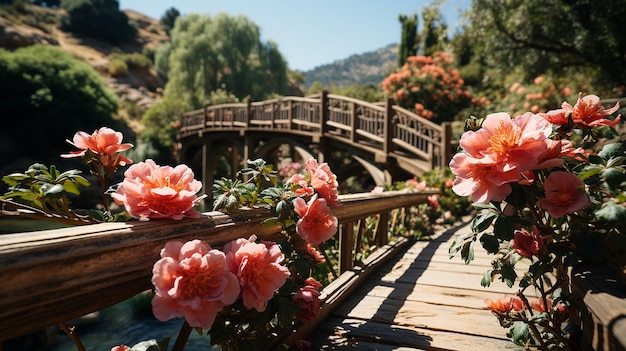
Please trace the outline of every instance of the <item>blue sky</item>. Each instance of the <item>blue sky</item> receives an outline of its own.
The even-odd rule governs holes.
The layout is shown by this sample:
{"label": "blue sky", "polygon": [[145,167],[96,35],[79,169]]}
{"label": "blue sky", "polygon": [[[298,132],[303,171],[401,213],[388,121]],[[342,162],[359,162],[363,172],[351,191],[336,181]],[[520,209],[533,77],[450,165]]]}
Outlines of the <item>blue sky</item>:
{"label": "blue sky", "polygon": [[[417,13],[420,17],[421,30],[421,11],[424,5],[431,3],[431,0],[316,0],[312,1],[290,0],[203,0],[199,1],[185,0],[120,0],[120,8],[134,10],[159,20],[168,8],[174,7],[183,14],[198,13],[212,16],[218,13],[223,12],[233,15],[243,14],[261,28],[261,40],[275,42],[288,63],[290,69],[304,71],[358,54],[375,50],[400,41],[401,27],[397,17],[401,14],[410,15]],[[446,0],[440,8],[448,26],[454,30],[460,23],[459,11],[470,8],[471,0]]]}

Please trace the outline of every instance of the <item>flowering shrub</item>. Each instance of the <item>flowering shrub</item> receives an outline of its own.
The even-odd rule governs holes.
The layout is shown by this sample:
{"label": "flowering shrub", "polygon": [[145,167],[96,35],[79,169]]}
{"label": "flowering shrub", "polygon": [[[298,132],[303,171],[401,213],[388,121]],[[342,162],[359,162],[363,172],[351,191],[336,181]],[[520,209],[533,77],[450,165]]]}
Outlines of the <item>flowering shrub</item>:
{"label": "flowering shrub", "polygon": [[[571,335],[576,329],[569,318],[576,308],[567,269],[579,260],[605,263],[623,270],[626,265],[626,238],[623,226],[626,216],[626,148],[623,141],[615,138],[617,134],[612,128],[620,122],[621,117],[611,118],[619,105],[604,110],[597,95],[580,96],[574,107],[565,101],[559,109],[536,114],[529,112],[513,117],[503,112],[487,115],[481,124],[475,120],[465,125],[474,127],[463,134],[460,141],[462,152],[457,153],[449,164],[456,177],[452,188],[459,196],[470,196],[478,213],[471,223],[472,232],[457,237],[450,248],[451,257],[460,252],[466,264],[473,260],[473,246],[478,240],[489,254],[498,255],[480,283],[486,287],[498,278],[512,288],[517,280],[519,289],[515,296],[504,296],[498,300],[486,300],[487,307],[497,316],[502,326],[510,329],[509,335],[516,344],[547,349],[566,349]],[[520,278],[516,271],[521,261],[530,264]]]}
{"label": "flowering shrub", "polygon": [[472,101],[471,94],[464,86],[464,82],[459,73],[453,66],[453,59],[451,54],[446,52],[438,52],[430,56],[409,56],[405,64],[394,73],[385,78],[382,83],[382,90],[394,99],[398,105],[416,113],[435,122],[452,121],[457,113],[465,107],[469,107]]}
{"label": "flowering shrub", "polygon": [[[223,179],[214,184],[215,210],[234,211],[248,207],[267,208],[271,215],[266,224],[279,224],[285,239],[278,242],[259,241],[255,235],[228,242],[220,251],[197,239],[186,242],[168,242],[161,251],[160,259],[153,266],[152,282],[154,286],[152,308],[154,316],[161,321],[184,317],[184,323],[172,350],[183,350],[192,329],[209,334],[211,342],[225,350],[254,350],[271,342],[279,332],[293,328],[295,324],[315,319],[320,308],[322,283],[314,277],[320,264],[325,263],[324,255],[319,251],[319,245],[333,237],[337,231],[338,222],[329,207],[339,206],[336,177],[327,164],[311,159],[304,166],[305,174],[295,173],[284,183],[278,182],[278,173],[263,160],[249,161],[250,167],[239,172],[242,179],[233,180]],[[72,224],[83,224],[136,218],[140,220],[197,218],[201,215],[193,208],[206,196],[196,196],[202,185],[186,165],[160,166],[150,159],[135,164],[121,154],[134,146],[122,142],[122,134],[105,127],[90,133],[78,132],[69,143],[80,149],[61,156],[65,158],[81,158],[101,184],[104,210],[78,213],[71,209],[68,194],[80,195],[79,186],[88,186],[89,182],[77,170],[59,172],[55,166],[33,165],[24,173],[11,174],[2,179],[11,187],[1,199],[4,207],[1,213],[56,220]],[[147,340],[132,346],[117,345],[111,350],[167,350],[167,341]],[[118,167],[129,165],[120,184],[109,187],[109,180]],[[115,213],[108,207],[107,195],[126,209],[125,213]],[[84,349],[77,337],[65,328],[79,350]],[[307,343],[300,340],[298,347],[305,348]],[[17,208],[15,212],[7,211],[6,206]]]}

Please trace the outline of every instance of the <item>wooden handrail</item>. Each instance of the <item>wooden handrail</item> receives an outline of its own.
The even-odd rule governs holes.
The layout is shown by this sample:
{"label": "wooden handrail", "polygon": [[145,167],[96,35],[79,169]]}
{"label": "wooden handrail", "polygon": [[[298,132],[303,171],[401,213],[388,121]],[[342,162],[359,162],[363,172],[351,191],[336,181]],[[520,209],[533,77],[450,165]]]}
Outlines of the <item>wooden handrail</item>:
{"label": "wooden handrail", "polygon": [[[268,226],[261,224],[269,215],[268,209],[250,209],[228,214],[217,212],[207,212],[200,219],[170,220],[158,220],[145,222],[107,223],[36,232],[5,234],[0,237],[0,341],[23,335],[59,322],[69,320],[99,310],[127,299],[152,287],[150,282],[152,266],[158,259],[161,248],[169,241],[184,241],[200,239],[217,248],[232,240],[242,237],[248,238],[252,233],[265,240],[281,240],[280,226]],[[340,195],[341,206],[332,209],[342,226],[351,226],[357,220],[380,214],[384,218],[391,210],[424,203],[433,191],[417,192],[387,192],[379,194]],[[340,247],[340,255],[354,257],[353,247]]]}
{"label": "wooden handrail", "polygon": [[[214,131],[237,130],[242,133],[255,131],[289,133],[311,136],[316,142],[323,138],[338,140],[373,153],[376,162],[386,163],[388,157],[397,157],[405,159],[421,159],[431,167],[446,167],[451,157],[451,130],[449,124],[438,125],[419,115],[395,105],[392,99],[379,103],[370,103],[357,99],[325,92],[314,96],[304,97],[289,96],[257,102],[224,104],[205,107],[201,112],[197,110],[182,113],[178,138],[184,142],[185,138]],[[210,117],[204,122],[198,118],[199,114],[221,116],[227,111],[243,110],[247,111],[248,120],[234,123],[211,122]]]}

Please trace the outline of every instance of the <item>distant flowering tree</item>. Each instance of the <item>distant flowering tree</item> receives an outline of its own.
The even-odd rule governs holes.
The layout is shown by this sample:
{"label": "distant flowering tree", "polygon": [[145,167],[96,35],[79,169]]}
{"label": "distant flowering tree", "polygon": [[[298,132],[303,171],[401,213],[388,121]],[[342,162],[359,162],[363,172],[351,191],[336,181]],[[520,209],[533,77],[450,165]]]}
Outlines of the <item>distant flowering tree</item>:
{"label": "distant flowering tree", "polygon": [[473,100],[470,93],[464,85],[464,81],[460,76],[458,70],[454,68],[452,54],[445,52],[437,52],[431,56],[408,56],[406,63],[395,72],[386,77],[381,84],[384,92],[394,99],[399,106],[416,113],[435,122],[452,121],[461,110],[471,105]]}
{"label": "distant flowering tree", "polygon": [[572,342],[569,338],[577,330],[570,317],[576,308],[570,283],[568,266],[580,259],[589,262],[602,262],[626,272],[626,248],[623,239],[626,234],[623,224],[626,220],[626,144],[618,139],[614,128],[621,120],[621,116],[613,117],[619,106],[605,109],[596,95],[579,96],[576,104],[562,103],[561,108],[541,113],[527,112],[513,117],[504,112],[489,114],[478,124],[476,118],[465,126],[472,126],[461,136],[460,145],[462,150],[453,157],[450,167],[455,176],[452,188],[459,196],[470,196],[478,213],[471,223],[472,232],[457,237],[450,248],[451,257],[460,252],[467,264],[473,259],[473,245],[479,241],[487,252],[498,255],[480,283],[485,287],[498,277],[511,288],[518,279],[515,267],[518,262],[525,261],[531,263],[519,280],[519,289],[516,296],[504,296],[497,300],[486,299],[487,307],[496,315],[503,327],[510,328],[509,335],[516,344],[547,350],[564,349]]}

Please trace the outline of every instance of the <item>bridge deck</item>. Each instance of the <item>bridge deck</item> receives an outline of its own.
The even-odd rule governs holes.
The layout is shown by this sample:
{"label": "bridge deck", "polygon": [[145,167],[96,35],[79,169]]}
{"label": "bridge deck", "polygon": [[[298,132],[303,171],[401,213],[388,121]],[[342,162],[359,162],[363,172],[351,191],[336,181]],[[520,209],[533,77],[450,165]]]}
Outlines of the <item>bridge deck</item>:
{"label": "bridge deck", "polygon": [[497,281],[488,288],[481,287],[480,280],[490,265],[491,258],[476,245],[476,259],[468,266],[458,257],[449,260],[448,249],[455,235],[470,230],[468,225],[440,231],[429,241],[419,241],[388,262],[339,307],[306,338],[312,342],[312,350],[464,350],[522,350],[509,341],[505,334],[507,330],[501,327],[496,318],[485,308],[484,298],[499,298],[503,293],[512,294],[516,291]]}

